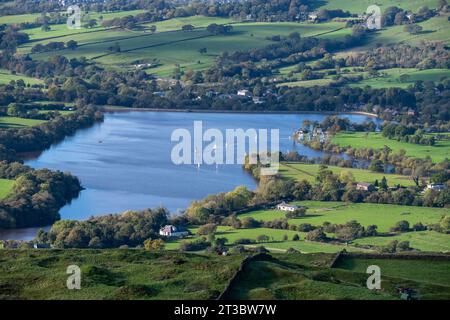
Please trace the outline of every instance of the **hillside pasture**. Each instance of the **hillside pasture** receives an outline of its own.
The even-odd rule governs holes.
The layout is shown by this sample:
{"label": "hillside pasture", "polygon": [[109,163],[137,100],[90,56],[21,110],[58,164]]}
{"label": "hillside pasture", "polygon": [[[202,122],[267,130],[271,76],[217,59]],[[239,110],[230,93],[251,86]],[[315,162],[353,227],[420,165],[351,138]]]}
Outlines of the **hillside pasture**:
{"label": "hillside pasture", "polygon": [[362,245],[385,246],[390,242],[395,240],[400,242],[403,241],[410,241],[410,248],[417,249],[422,251],[435,252],[450,252],[450,235],[448,234],[439,233],[434,231],[419,231],[417,232],[411,232],[403,233],[398,235],[387,237],[374,237],[357,239],[353,241],[353,243]]}
{"label": "hillside pasture", "polygon": [[[389,186],[395,186],[399,184],[403,186],[410,186],[415,185],[413,180],[407,176],[393,174],[377,173],[362,169],[352,168],[346,168],[334,166],[328,166],[328,169],[339,175],[346,172],[352,174],[356,182],[361,182],[374,183],[375,180],[381,181],[383,177],[386,177]],[[281,163],[279,173],[284,177],[297,180],[296,181],[306,180],[310,182],[315,182],[315,178],[319,172],[320,166],[319,164],[313,164],[291,163]]]}
{"label": "hillside pasture", "polygon": [[450,159],[450,140],[443,140],[437,141],[435,145],[431,146],[408,143],[386,138],[381,135],[381,133],[370,132],[366,137],[366,133],[360,132],[340,132],[332,137],[331,142],[343,147],[349,146],[353,148],[366,148],[381,149],[385,146],[387,146],[393,150],[393,152],[397,152],[402,149],[405,150],[407,156],[411,157],[422,158],[430,157],[433,162],[440,162],[447,158]]}
{"label": "hillside pasture", "polygon": [[[399,220],[404,220],[409,221],[411,228],[413,224],[420,222],[425,225],[436,223],[440,220],[442,216],[450,214],[450,209],[440,208],[434,208],[411,206],[407,206],[384,204],[358,203],[332,202],[314,201],[302,201],[293,203],[295,204],[308,207],[306,215],[302,217],[288,220],[289,223],[298,225],[306,223],[316,226],[321,226],[324,222],[328,222],[338,224],[344,224],[349,221],[355,220],[365,227],[372,225],[378,225],[378,232],[388,232]],[[240,219],[247,217],[251,217],[257,220],[268,221],[285,218],[286,212],[273,209],[267,210],[259,210],[239,215]]]}

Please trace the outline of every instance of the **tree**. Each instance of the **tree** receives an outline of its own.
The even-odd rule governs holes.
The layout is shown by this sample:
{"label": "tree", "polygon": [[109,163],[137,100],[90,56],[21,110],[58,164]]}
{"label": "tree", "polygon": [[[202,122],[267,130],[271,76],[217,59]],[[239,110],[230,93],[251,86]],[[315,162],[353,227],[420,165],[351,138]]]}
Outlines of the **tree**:
{"label": "tree", "polygon": [[322,242],[326,241],[327,238],[326,235],[321,228],[319,228],[308,232],[306,235],[305,239],[309,241],[315,241]]}
{"label": "tree", "polygon": [[380,184],[380,188],[384,190],[387,190],[388,188],[387,180],[385,176],[383,176],[383,177]]}
{"label": "tree", "polygon": [[300,236],[297,234],[295,234],[292,239],[294,241],[299,241],[300,240]]}
{"label": "tree", "polygon": [[41,28],[42,31],[47,32],[51,30],[50,26],[46,23],[44,23]]}
{"label": "tree", "polygon": [[73,50],[77,48],[78,46],[77,42],[73,40],[69,40],[66,44],[67,49],[69,49]]}
{"label": "tree", "polygon": [[400,220],[402,221],[398,221],[393,228],[391,228],[392,231],[397,232],[408,232],[410,230],[410,226],[409,222],[405,220]]}
{"label": "tree", "polygon": [[269,236],[265,235],[261,235],[257,236],[256,240],[259,242],[268,242],[270,240]]}
{"label": "tree", "polygon": [[157,29],[157,26],[155,25],[151,25],[149,28],[149,30],[153,33],[155,33]]}
{"label": "tree", "polygon": [[84,27],[87,28],[92,28],[96,26],[97,24],[97,20],[95,19],[90,19],[85,23]]}
{"label": "tree", "polygon": [[410,242],[408,241],[402,241],[397,244],[397,251],[407,251],[411,250],[410,246]]}
{"label": "tree", "polygon": [[144,246],[145,250],[150,251],[161,251],[163,250],[165,246],[165,242],[161,239],[156,239],[154,240],[148,239],[144,241]]}
{"label": "tree", "polygon": [[193,25],[189,24],[185,25],[183,25],[181,29],[181,30],[186,31],[190,31],[194,30],[195,27]]}
{"label": "tree", "polygon": [[368,170],[375,172],[384,172],[384,166],[382,161],[378,159],[374,159],[369,166]]}
{"label": "tree", "polygon": [[208,235],[216,232],[217,226],[216,224],[210,223],[211,224],[207,224],[200,226],[198,230],[197,231],[197,235]]}
{"label": "tree", "polygon": [[406,24],[403,30],[411,34],[419,34],[423,29],[423,27],[419,25],[415,24],[408,24],[407,26]]}
{"label": "tree", "polygon": [[202,48],[201,48],[198,50],[201,55],[202,53],[202,55],[207,53],[207,49],[208,48],[204,47]]}

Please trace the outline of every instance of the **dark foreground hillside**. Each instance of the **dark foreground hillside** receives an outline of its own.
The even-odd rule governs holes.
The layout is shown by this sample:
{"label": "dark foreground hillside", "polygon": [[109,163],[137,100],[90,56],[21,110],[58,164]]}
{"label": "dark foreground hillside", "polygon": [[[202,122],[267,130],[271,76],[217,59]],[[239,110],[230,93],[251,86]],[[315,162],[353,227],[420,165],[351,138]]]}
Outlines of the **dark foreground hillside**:
{"label": "dark foreground hillside", "polygon": [[[443,261],[392,259],[374,259],[347,257],[341,259],[330,268],[336,255],[332,254],[282,254],[260,255],[255,259],[250,259],[243,255],[220,256],[178,253],[174,252],[152,253],[142,250],[114,249],[110,250],[0,250],[0,299],[216,299],[220,297],[227,299],[400,299],[399,288],[411,288],[414,298],[423,299],[450,299],[450,260]],[[379,264],[382,270],[382,288],[379,292],[366,289],[367,275],[365,271],[369,264]],[[69,290],[65,287],[68,276],[65,271],[69,265],[78,265],[81,269],[81,290]],[[431,274],[423,271],[432,270]],[[243,269],[240,265],[245,261]]]}

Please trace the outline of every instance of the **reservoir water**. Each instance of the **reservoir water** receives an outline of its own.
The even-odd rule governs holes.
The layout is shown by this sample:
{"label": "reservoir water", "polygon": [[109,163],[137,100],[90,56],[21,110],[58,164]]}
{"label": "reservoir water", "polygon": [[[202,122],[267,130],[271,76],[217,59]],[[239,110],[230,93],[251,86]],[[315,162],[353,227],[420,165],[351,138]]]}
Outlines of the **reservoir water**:
{"label": "reservoir water", "polygon": [[[79,178],[84,189],[77,198],[60,210],[61,219],[86,219],[91,216],[163,206],[175,213],[186,208],[190,202],[218,192],[229,191],[240,185],[254,189],[256,184],[252,177],[237,164],[216,166],[176,165],[171,161],[171,152],[176,142],[171,142],[171,134],[175,129],[184,128],[192,132],[194,121],[202,121],[204,131],[210,128],[217,128],[225,134],[225,129],[280,129],[280,151],[296,150],[302,155],[310,157],[321,157],[322,153],[294,143],[290,137],[295,130],[302,126],[302,120],[321,121],[327,116],[322,114],[274,114],[210,113],[144,112],[122,112],[105,114],[104,122],[95,125],[91,128],[80,130],[74,135],[44,151],[36,158],[24,162],[34,168],[47,168],[71,173]],[[37,227],[28,229],[0,230],[0,239],[30,239],[34,237]],[[363,122],[369,118],[362,115],[341,115],[355,122]]]}

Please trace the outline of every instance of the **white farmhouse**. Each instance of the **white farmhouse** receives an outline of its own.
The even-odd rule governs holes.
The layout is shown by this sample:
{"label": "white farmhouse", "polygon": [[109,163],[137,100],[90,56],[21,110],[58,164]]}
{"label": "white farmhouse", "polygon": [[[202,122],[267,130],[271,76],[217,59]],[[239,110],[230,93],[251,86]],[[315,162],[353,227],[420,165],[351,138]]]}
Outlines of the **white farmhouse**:
{"label": "white farmhouse", "polygon": [[284,202],[282,202],[276,206],[277,210],[285,211],[289,211],[292,212],[298,209],[299,209],[299,207],[295,205],[290,205]]}
{"label": "white farmhouse", "polygon": [[160,229],[159,233],[161,236],[172,237],[183,237],[188,235],[188,232],[180,229],[172,225],[166,225]]}

